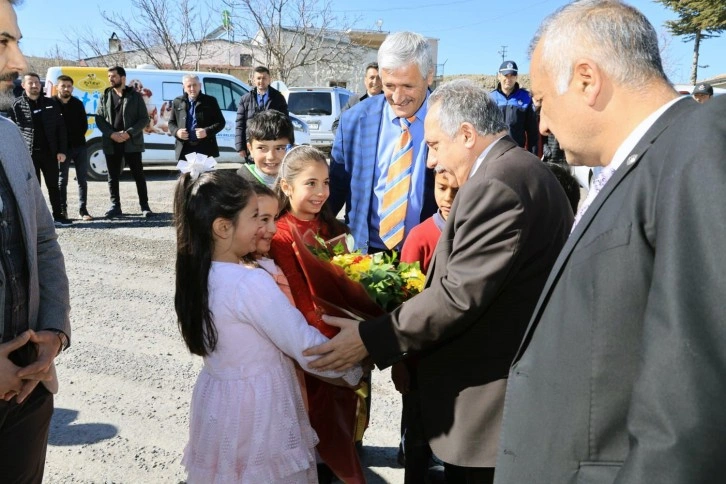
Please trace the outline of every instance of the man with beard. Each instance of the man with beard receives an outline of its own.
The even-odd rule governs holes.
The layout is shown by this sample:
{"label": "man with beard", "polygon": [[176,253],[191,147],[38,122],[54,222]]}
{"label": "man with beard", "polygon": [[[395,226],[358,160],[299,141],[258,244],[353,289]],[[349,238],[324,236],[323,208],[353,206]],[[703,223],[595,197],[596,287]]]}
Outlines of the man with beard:
{"label": "man with beard", "polygon": [[19,127],[31,154],[39,184],[42,173],[48,193],[54,219],[56,226],[66,227],[71,225],[71,221],[66,218],[62,210],[59,189],[59,164],[66,164],[67,140],[67,133],[60,106],[56,100],[41,95],[41,85],[39,76],[35,73],[28,73],[24,75],[22,84],[24,91],[22,95],[15,100],[9,113],[10,119]]}
{"label": "man with beard", "polygon": [[136,184],[139,202],[143,217],[148,218],[153,214],[148,204],[147,187],[142,164],[142,153],[144,149],[143,132],[149,121],[149,117],[145,102],[140,94],[130,87],[126,86],[126,72],[123,67],[117,66],[108,69],[108,79],[111,86],[105,90],[99,104],[95,121],[103,136],[103,150],[106,157],[111,206],[105,214],[105,218],[110,219],[122,216],[122,212],[119,188],[119,180],[125,162],[129,167]]}
{"label": "man with beard", "polygon": [[505,122],[509,128],[509,134],[520,146],[537,155],[538,149],[539,136],[536,117],[530,93],[520,87],[517,81],[518,77],[518,68],[516,62],[509,60],[501,64],[497,77],[499,81],[495,90],[491,91],[490,95],[497,104],[504,115]]}
{"label": "man with beard", "polygon": [[[69,292],[63,257],[53,226],[53,221],[44,201],[39,185],[33,181],[33,163],[18,128],[6,119],[0,118],[0,270],[0,403],[0,479],[4,482],[20,482],[38,484],[42,482],[49,427],[53,408],[53,395],[49,390],[56,391],[58,383],[53,364],[54,358],[68,345],[71,332],[69,320]],[[21,36],[13,6],[16,0],[0,0],[0,108],[9,109],[13,80],[28,67],[17,43]]]}
{"label": "man with beard", "polygon": [[68,136],[68,151],[67,162],[60,164],[60,176],[59,181],[60,201],[63,218],[67,218],[67,190],[70,160],[73,160],[78,184],[79,208],[79,214],[84,221],[93,220],[86,208],[87,198],[87,171],[88,165],[85,134],[88,128],[88,124],[84,104],[72,95],[73,91],[73,79],[65,74],[58,77],[56,86],[57,94],[56,98],[61,108]]}

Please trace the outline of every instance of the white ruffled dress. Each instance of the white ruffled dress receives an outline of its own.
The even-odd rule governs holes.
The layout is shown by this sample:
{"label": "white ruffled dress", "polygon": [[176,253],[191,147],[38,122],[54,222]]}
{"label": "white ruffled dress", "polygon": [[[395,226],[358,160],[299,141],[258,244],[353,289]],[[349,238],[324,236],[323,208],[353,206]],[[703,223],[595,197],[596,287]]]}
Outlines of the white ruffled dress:
{"label": "white ruffled dress", "polygon": [[[328,340],[314,328],[309,326],[297,309],[291,305],[268,273],[262,270],[229,263],[213,262],[209,276],[209,302],[218,336],[217,348],[206,357],[192,395],[189,439],[182,462],[188,473],[187,483],[317,483],[314,447],[318,441],[304,408],[292,358],[305,368],[312,358],[302,357],[303,350]],[[342,377],[351,384],[357,383],[362,374],[359,366],[345,372],[322,372],[322,376],[333,378]]]}

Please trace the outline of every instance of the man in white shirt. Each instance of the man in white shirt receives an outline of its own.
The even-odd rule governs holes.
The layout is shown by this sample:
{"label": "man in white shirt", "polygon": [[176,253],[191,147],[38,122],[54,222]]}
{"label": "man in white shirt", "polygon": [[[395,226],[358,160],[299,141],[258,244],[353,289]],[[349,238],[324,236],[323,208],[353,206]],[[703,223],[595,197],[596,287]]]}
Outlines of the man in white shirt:
{"label": "man in white shirt", "polygon": [[723,298],[726,293],[726,224],[726,171],[722,162],[726,146],[726,99],[702,106],[675,91],[663,71],[655,29],[639,11],[616,0],[587,0],[567,5],[544,21],[531,45],[532,96],[540,109],[540,132],[556,136],[569,162],[603,169],[577,218],[577,223],[550,274],[523,341],[510,370],[495,479],[498,484],[585,482],[590,483],[723,483],[726,450],[724,402],[726,398],[726,327],[723,323]]}

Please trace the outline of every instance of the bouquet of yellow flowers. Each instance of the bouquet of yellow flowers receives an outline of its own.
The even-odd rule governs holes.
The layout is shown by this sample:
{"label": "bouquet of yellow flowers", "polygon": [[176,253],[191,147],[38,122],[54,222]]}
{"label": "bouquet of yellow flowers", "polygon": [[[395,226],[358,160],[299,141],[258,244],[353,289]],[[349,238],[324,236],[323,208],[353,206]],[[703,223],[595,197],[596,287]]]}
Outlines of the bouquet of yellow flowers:
{"label": "bouquet of yellow flowers", "polygon": [[316,302],[325,313],[347,317],[368,318],[375,317],[391,310],[423,290],[425,279],[418,263],[396,263],[397,254],[389,255],[383,253],[371,254],[364,254],[359,251],[351,251],[352,241],[351,235],[344,235],[325,241],[310,231],[301,236],[293,231],[295,252],[305,275]]}
{"label": "bouquet of yellow flowers", "polygon": [[383,253],[369,254],[362,254],[357,252],[334,255],[330,262],[343,268],[346,275],[350,279],[363,285],[370,297],[385,310],[390,311],[408,299],[422,291],[426,276],[421,271],[418,262],[412,263],[396,263],[396,253],[390,256]]}

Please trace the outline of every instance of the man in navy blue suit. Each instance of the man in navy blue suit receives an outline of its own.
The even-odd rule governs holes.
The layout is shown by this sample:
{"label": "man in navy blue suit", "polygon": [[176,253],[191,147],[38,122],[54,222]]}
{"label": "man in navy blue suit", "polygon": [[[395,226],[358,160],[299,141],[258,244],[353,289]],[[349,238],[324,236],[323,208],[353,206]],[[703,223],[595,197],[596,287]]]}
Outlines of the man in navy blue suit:
{"label": "man in navy blue suit", "polygon": [[[350,226],[356,248],[371,252],[400,248],[411,228],[435,213],[437,209],[433,195],[433,171],[425,167],[428,151],[424,138],[424,121],[427,111],[428,89],[433,79],[434,65],[430,44],[422,35],[409,32],[400,32],[389,35],[378,50],[378,62],[385,96],[373,96],[361,102],[342,114],[331,154],[330,193],[329,204],[336,214],[345,205],[345,221]],[[405,214],[403,239],[392,247],[386,245],[380,235],[383,201],[389,169],[401,132],[401,118],[413,119],[409,129],[413,145],[413,155]]]}

